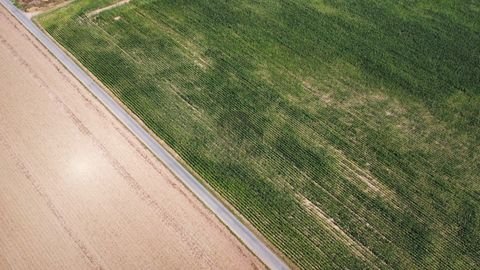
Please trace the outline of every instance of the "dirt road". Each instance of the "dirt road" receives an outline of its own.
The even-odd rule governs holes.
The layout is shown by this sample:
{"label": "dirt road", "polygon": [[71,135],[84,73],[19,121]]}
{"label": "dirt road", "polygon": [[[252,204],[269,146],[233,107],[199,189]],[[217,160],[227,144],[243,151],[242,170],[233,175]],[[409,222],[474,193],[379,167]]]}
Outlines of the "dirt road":
{"label": "dirt road", "polygon": [[162,164],[79,83],[6,11],[0,6],[0,269],[169,269],[173,268],[194,269],[202,268],[231,269],[262,268],[261,263],[183,186],[174,177]]}

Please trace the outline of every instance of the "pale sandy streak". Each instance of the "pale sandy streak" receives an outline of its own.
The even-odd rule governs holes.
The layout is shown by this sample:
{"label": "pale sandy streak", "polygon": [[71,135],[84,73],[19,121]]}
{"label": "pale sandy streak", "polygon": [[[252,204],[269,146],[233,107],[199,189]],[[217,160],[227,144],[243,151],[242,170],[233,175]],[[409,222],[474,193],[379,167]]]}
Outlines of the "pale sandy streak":
{"label": "pale sandy streak", "polygon": [[90,17],[95,16],[107,10],[108,10],[124,5],[130,2],[130,0],[123,0],[114,4],[107,6],[106,7],[95,10],[92,11],[86,14],[87,17]]}

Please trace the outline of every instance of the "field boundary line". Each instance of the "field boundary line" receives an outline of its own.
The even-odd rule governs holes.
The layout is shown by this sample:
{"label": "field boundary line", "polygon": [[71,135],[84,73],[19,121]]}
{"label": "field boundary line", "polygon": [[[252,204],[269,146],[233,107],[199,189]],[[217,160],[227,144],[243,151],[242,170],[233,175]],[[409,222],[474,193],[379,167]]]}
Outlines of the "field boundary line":
{"label": "field boundary line", "polygon": [[286,263],[279,257],[263,242],[250,230],[218,199],[198,180],[178,161],[161,145],[117,102],[85,71],[69,56],[47,35],[21,11],[17,8],[8,0],[0,0],[0,2],[5,8],[11,14],[70,72],[122,123],[175,175],[185,186],[227,226],[230,231],[242,241],[244,245],[250,249],[265,265],[271,269],[289,269]]}

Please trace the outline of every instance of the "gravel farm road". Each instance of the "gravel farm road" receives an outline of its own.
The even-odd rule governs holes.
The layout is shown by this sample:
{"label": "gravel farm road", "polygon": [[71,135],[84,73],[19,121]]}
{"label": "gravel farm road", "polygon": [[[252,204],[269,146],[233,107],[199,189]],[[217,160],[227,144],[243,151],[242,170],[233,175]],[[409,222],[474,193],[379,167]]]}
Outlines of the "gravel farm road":
{"label": "gravel farm road", "polygon": [[29,31],[94,95],[114,115],[162,162],[214,213],[257,257],[261,259],[265,265],[271,269],[288,269],[288,266],[259,239],[243,224],[189,172],[138,123],[98,84],[48,36],[21,11],[14,6],[9,0],[0,0],[0,3]]}

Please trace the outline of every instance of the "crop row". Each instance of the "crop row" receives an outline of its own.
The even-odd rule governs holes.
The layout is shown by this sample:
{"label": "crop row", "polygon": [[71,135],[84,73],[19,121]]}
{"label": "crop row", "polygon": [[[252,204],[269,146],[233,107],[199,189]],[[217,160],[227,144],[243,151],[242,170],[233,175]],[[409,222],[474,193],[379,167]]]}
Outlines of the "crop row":
{"label": "crop row", "polygon": [[[433,154],[417,150],[424,138],[419,135],[406,133],[395,125],[401,117],[385,118],[385,111],[396,105],[395,100],[400,99],[404,107],[415,111],[414,100],[394,92],[425,79],[399,76],[399,71],[388,67],[392,58],[410,69],[413,56],[407,54],[402,57],[382,51],[375,56],[362,45],[358,52],[350,45],[336,43],[349,38],[359,39],[365,29],[358,29],[342,17],[322,17],[314,10],[287,1],[281,2],[281,7],[259,6],[241,9],[242,3],[237,3],[233,8],[214,1],[210,3],[192,3],[182,6],[156,2],[138,1],[127,6],[101,14],[98,18],[72,17],[66,25],[47,25],[47,30],[67,48],[162,139],[168,144],[211,186],[296,264],[303,268],[421,268],[455,262],[465,265],[472,263],[454,224],[456,220],[450,207],[463,203],[466,196],[455,182],[445,181],[459,174],[446,167],[439,167],[446,151],[436,150]],[[356,61],[357,53],[368,53],[370,64],[376,66],[365,81],[343,61]],[[380,183],[380,190],[370,189],[364,184],[365,176],[351,173],[357,170]],[[305,199],[322,210],[325,216],[319,216],[306,206]],[[361,249],[362,256],[338,230],[343,232]],[[376,85],[387,85],[389,90],[375,91]],[[331,100],[319,98],[324,93],[332,95]],[[261,9],[273,8],[267,17]],[[419,67],[419,74],[426,77],[425,68]],[[402,115],[412,122],[422,120]],[[456,190],[461,195],[451,195],[451,190]],[[337,229],[328,222],[331,217]],[[383,95],[379,102],[374,95]],[[323,33],[326,26],[331,32]]]}

